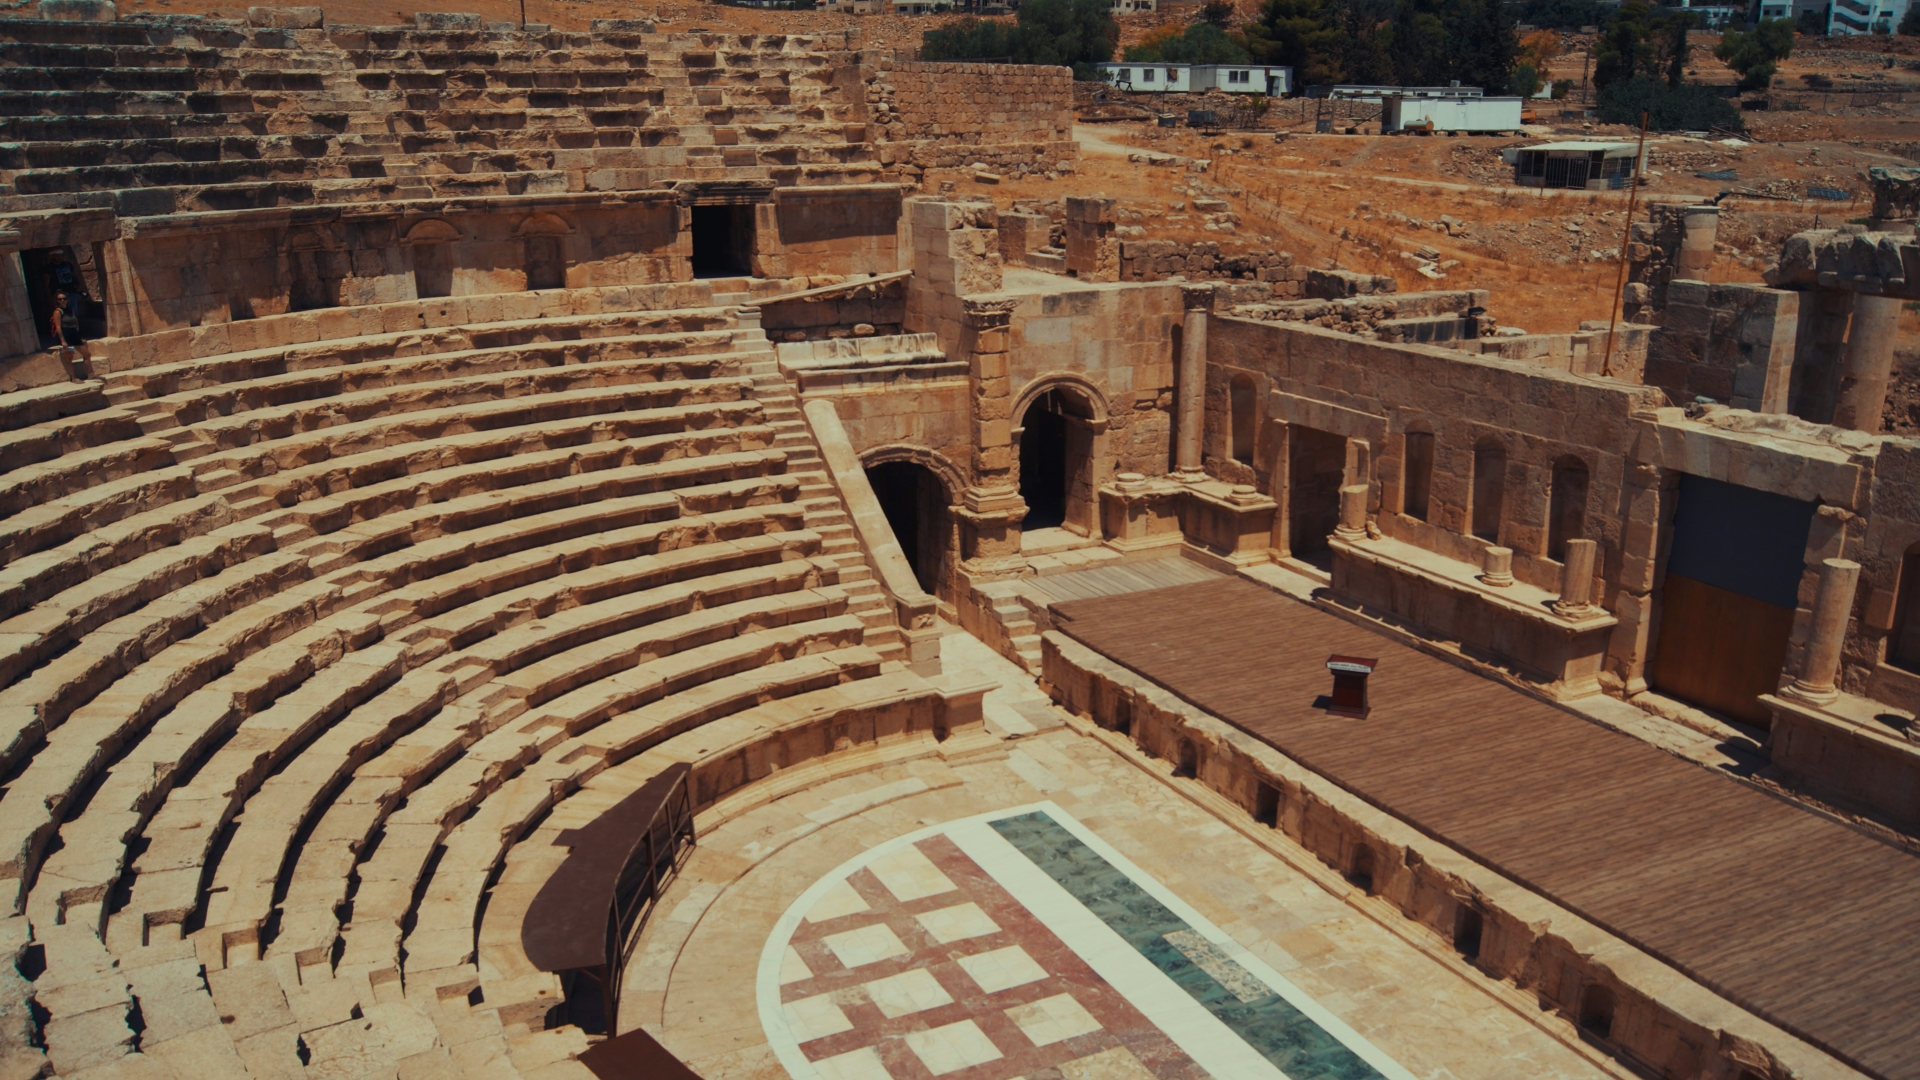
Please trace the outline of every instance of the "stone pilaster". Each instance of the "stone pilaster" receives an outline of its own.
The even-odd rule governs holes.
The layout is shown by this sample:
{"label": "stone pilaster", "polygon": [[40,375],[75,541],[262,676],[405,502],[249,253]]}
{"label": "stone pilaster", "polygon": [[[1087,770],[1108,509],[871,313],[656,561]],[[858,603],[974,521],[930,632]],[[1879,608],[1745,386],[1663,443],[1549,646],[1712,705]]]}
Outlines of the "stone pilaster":
{"label": "stone pilaster", "polygon": [[1014,299],[961,299],[964,326],[962,336],[970,367],[970,410],[973,429],[974,483],[962,492],[960,502],[953,512],[960,523],[962,568],[972,575],[991,577],[1020,570],[1020,523],[1028,511],[1018,489],[1018,466],[1011,439],[1011,391],[1007,364],[1011,316],[1018,302]]}

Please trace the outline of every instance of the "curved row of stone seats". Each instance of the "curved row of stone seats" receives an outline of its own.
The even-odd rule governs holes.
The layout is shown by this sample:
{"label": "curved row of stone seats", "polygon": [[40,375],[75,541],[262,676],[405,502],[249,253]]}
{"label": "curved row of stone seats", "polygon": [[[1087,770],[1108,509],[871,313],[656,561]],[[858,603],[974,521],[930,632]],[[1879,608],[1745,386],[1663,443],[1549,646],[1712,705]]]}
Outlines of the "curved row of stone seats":
{"label": "curved row of stone seats", "polygon": [[[913,710],[890,706],[887,697],[905,692],[906,682],[882,678],[810,692],[734,713],[663,742],[630,759],[582,780],[573,794],[560,799],[544,819],[514,835],[482,912],[472,970],[484,1002],[507,1023],[538,1031],[561,994],[560,979],[533,966],[521,944],[522,921],[535,896],[567,855],[562,834],[587,824],[643,782],[677,760],[693,763],[692,785],[696,804],[706,805],[742,785],[825,756],[839,745],[885,745],[913,735],[918,727]],[[459,985],[457,968],[441,974],[409,963],[409,976],[426,982]],[[831,721],[847,715],[847,698],[863,698],[870,706],[857,712],[860,722],[840,727]]]}
{"label": "curved row of stone seats", "polygon": [[[254,475],[260,463],[242,459],[210,467],[200,459],[252,443],[260,431],[290,433],[357,424],[362,417],[429,411],[487,396],[505,399],[570,391],[709,378],[736,361],[730,352],[653,355],[646,339],[606,338],[594,342],[477,350],[371,363],[343,371],[295,372],[246,384],[201,388],[143,402],[130,432],[122,424],[58,425],[55,431],[92,438],[111,433],[119,439],[84,449],[74,448],[54,460],[0,473],[0,516],[52,503],[77,491],[143,474],[160,484],[168,477],[151,475],[173,463],[194,462],[195,477],[229,466],[239,476]],[[727,349],[729,334],[704,343]],[[391,441],[402,437],[382,430],[379,436]],[[493,440],[477,439],[473,451]]]}
{"label": "curved row of stone seats", "polygon": [[[0,942],[36,941],[46,971],[0,994],[35,994],[47,1059],[63,1074],[135,1053],[158,1064],[164,1046],[263,1075],[364,1049],[372,1017],[415,1026],[442,1055],[474,1041],[473,1018],[398,1008],[409,968],[470,966],[493,867],[550,802],[605,767],[769,703],[876,680],[897,636],[762,336],[718,309],[608,310],[616,300],[712,299],[706,285],[435,301],[294,315],[102,343],[105,383],[0,396],[0,776],[0,877],[20,914],[0,921]],[[496,1061],[524,1058],[496,1017],[478,1021]],[[458,323],[451,314],[534,314],[573,304],[554,320]],[[543,1055],[578,1048],[570,1037],[538,1040]],[[256,1026],[253,1010],[275,1002],[274,1025]],[[0,1029],[0,1054],[23,1046]]]}
{"label": "curved row of stone seats", "polygon": [[[790,183],[871,180],[849,163],[869,161],[864,102],[849,98],[838,78],[853,40],[846,36],[645,35],[645,52],[624,48],[634,35],[429,35],[395,28],[342,28],[293,34],[208,26],[213,45],[180,46],[181,28],[155,24],[150,45],[122,32],[112,48],[50,42],[43,27],[23,31],[30,39],[0,45],[0,141],[22,143],[0,155],[0,177],[18,198],[119,192],[127,215],[480,194],[520,194],[584,190],[584,172],[596,168],[645,169],[650,165],[594,151],[682,145],[707,149],[706,159],[652,163]],[[483,133],[487,142],[395,151],[380,138],[428,133]],[[0,39],[33,23],[0,22]],[[181,189],[173,200],[158,199],[155,189]],[[562,150],[588,154],[561,162]]]}
{"label": "curved row of stone seats", "polygon": [[[302,656],[313,669],[303,690],[279,697],[265,714],[294,703],[305,716],[340,705],[339,684],[300,698],[321,669],[403,626],[410,629],[392,639],[423,663],[449,648],[466,650],[525,621],[644,590],[674,586],[661,596],[689,606],[698,598],[718,594],[711,583],[680,585],[703,573],[734,574],[812,553],[819,537],[802,529],[802,512],[792,502],[762,502],[792,487],[733,482],[630,501],[639,505],[596,504],[581,512],[552,513],[431,541],[359,565],[310,591],[315,593],[351,573],[362,586],[370,580],[412,583],[375,591],[236,665],[234,670],[210,687],[216,708],[200,713],[178,709],[141,744],[158,744],[158,757],[134,752],[113,769],[80,818],[65,823],[63,837],[86,836],[93,844],[53,852],[36,887],[63,897],[93,895],[114,881],[122,868],[118,859],[102,860],[100,852],[117,850],[146,821],[165,764],[150,771],[143,763],[199,760],[204,744],[248,723],[260,727],[258,703],[248,696],[228,710],[231,693],[300,677]],[[192,773],[198,787],[233,770],[210,761]],[[600,529],[605,522],[674,515],[623,528]],[[261,749],[258,739],[238,749],[243,759]],[[450,558],[471,551],[480,556],[461,564]],[[692,511],[688,503],[730,508]],[[349,680],[346,697],[362,682]],[[473,666],[472,656],[452,666]]]}

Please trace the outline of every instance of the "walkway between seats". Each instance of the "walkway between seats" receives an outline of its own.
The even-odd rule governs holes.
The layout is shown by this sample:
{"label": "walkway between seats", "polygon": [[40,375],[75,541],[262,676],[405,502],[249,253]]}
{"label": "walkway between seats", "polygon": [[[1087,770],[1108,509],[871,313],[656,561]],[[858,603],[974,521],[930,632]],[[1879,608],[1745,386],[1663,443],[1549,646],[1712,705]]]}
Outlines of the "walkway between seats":
{"label": "walkway between seats", "polygon": [[[1071,637],[1262,740],[1384,810],[1672,964],[1719,994],[1864,1070],[1892,1080],[1920,1079],[1920,860],[1874,838],[1304,604],[1232,579],[1054,604],[1054,624]],[[1381,658],[1371,682],[1372,713],[1364,721],[1335,717],[1313,704],[1332,687],[1325,660],[1334,653]]]}

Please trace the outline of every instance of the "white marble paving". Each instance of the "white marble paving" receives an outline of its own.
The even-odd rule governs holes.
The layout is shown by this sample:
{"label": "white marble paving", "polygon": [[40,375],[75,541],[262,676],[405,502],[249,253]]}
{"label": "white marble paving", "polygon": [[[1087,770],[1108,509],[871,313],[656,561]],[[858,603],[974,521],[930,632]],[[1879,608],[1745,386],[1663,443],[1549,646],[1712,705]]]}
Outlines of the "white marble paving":
{"label": "white marble paving", "polygon": [[932,973],[924,969],[913,969],[893,976],[863,984],[869,999],[890,1019],[950,1004],[954,1000]]}
{"label": "white marble paving", "polygon": [[1099,1030],[1102,1025],[1069,993],[1064,993],[1023,1005],[1003,1010],[1036,1046],[1043,1046]]}
{"label": "white marble paving", "polygon": [[875,924],[824,937],[824,942],[845,967],[853,968],[907,954],[909,951],[890,928],[883,924]]}
{"label": "white marble paving", "polygon": [[924,1031],[910,1032],[904,1036],[904,1040],[932,1075],[939,1076],[998,1059],[1004,1056],[972,1019]]}
{"label": "white marble paving", "polygon": [[915,918],[936,942],[944,944],[998,932],[1000,928],[976,903],[970,901],[964,904],[919,914]]}
{"label": "white marble paving", "polygon": [[1048,973],[1018,944],[987,952],[959,958],[957,963],[984,992],[993,993],[1046,978]]}

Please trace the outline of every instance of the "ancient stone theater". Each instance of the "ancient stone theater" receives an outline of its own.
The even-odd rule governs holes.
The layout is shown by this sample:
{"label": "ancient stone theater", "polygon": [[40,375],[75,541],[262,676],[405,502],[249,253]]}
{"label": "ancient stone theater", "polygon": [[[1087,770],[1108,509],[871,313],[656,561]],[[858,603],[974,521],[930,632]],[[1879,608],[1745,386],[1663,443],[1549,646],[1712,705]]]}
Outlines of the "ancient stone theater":
{"label": "ancient stone theater", "polygon": [[[1496,290],[1404,287],[1376,267],[1143,239],[1138,216],[1089,177],[1067,68],[921,62],[849,28],[761,34],[610,17],[573,30],[446,12],[357,26],[310,7],[185,16],[49,0],[0,18],[0,1078],[527,1080],[1920,1079],[1920,440],[1882,430],[1903,304],[1920,299],[1920,172],[1877,168],[1857,213],[1771,243],[1763,281],[1708,281],[1723,206],[1604,193],[1627,237],[1619,314],[1550,334],[1502,327]],[[1217,162],[1130,162],[1224,222]]]}

